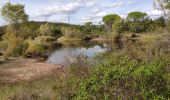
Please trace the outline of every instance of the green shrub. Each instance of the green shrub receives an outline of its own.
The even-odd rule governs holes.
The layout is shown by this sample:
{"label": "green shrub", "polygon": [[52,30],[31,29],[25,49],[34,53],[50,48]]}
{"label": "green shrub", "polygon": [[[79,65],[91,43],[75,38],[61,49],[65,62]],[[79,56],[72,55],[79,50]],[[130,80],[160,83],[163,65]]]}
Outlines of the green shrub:
{"label": "green shrub", "polygon": [[47,51],[48,47],[48,46],[44,44],[37,43],[31,42],[33,43],[29,43],[29,46],[26,52],[26,54],[31,54],[36,56],[41,55]]}
{"label": "green shrub", "polygon": [[47,23],[46,24],[42,24],[38,30],[38,34],[37,32],[38,36],[53,36],[53,35],[55,31],[54,26]]}
{"label": "green shrub", "polygon": [[9,25],[6,29],[6,33],[4,34],[2,39],[3,39],[1,43],[1,47],[2,47],[3,54],[5,58],[11,56],[20,56],[22,50],[23,49],[19,46],[22,45],[23,40],[22,39],[17,37],[16,35],[16,31],[13,27]]}
{"label": "green shrub", "polygon": [[104,100],[111,99],[115,99],[113,98],[120,99],[138,99],[140,98],[147,99],[168,98],[167,92],[168,90],[167,83],[164,77],[162,77],[166,74],[164,70],[165,64],[161,61],[152,62],[149,64],[138,64],[135,62],[130,60],[126,57],[122,56],[117,57],[119,58],[111,57],[104,58],[106,60],[100,61],[100,64],[96,65],[95,66],[90,76],[84,80],[81,81],[77,90],[75,98],[80,99],[106,99]]}
{"label": "green shrub", "polygon": [[34,41],[34,42],[39,43],[46,43],[51,42],[57,40],[53,37],[49,36],[39,36],[35,38]]}
{"label": "green shrub", "polygon": [[43,56],[50,48],[50,46],[52,46],[50,42],[54,41],[56,39],[54,37],[48,36],[39,36],[37,37],[33,40],[29,39],[25,40],[29,45],[27,51],[26,49],[26,54],[24,55],[30,55],[39,56]]}
{"label": "green shrub", "polygon": [[18,41],[20,42],[16,43],[16,45],[9,43],[11,42],[5,42],[4,40],[4,44],[1,45],[4,45],[3,50],[2,50],[4,54],[3,53],[4,57],[14,56],[12,57],[17,57],[25,54],[25,50],[26,51],[28,47],[28,43],[22,42],[24,41]]}
{"label": "green shrub", "polygon": [[8,31],[7,32],[3,37],[3,41],[1,43],[2,50],[4,54],[4,57],[14,56],[17,57],[15,56],[19,56],[23,55],[28,47],[28,43],[24,42],[24,41],[23,39],[16,36],[15,31],[13,34],[12,32],[12,28],[9,27]]}
{"label": "green shrub", "polygon": [[29,45],[29,44],[24,42],[23,40],[22,42],[17,45],[14,49],[12,55],[13,56],[21,56],[25,54],[25,52],[27,49]]}
{"label": "green shrub", "polygon": [[95,59],[95,64],[93,61],[93,65],[90,64],[86,62],[88,60],[80,59],[76,60],[76,63],[71,64],[71,66],[67,69],[69,69],[69,73],[62,79],[62,84],[60,88],[63,94],[61,96],[69,99],[82,100],[86,100],[90,99],[91,100],[100,99],[104,100],[121,99],[163,99],[163,100],[168,98],[168,80],[164,77],[169,74],[166,70],[166,66],[168,66],[168,62],[162,59],[157,59],[156,57],[156,60],[152,59],[153,60],[148,63],[149,62],[140,62],[142,63],[137,62],[137,60],[130,59],[122,53],[114,54],[116,53],[103,53],[105,54],[98,55]]}
{"label": "green shrub", "polygon": [[165,65],[164,61],[154,61],[149,64],[144,64],[146,65],[141,66],[137,69],[134,72],[133,76],[137,85],[136,89],[137,88],[139,88],[142,96],[143,98],[148,99],[146,98],[153,99],[157,99],[161,97],[162,98],[168,98],[168,91],[167,93],[168,89],[166,79],[165,80],[164,75],[166,75],[165,70],[166,63]]}

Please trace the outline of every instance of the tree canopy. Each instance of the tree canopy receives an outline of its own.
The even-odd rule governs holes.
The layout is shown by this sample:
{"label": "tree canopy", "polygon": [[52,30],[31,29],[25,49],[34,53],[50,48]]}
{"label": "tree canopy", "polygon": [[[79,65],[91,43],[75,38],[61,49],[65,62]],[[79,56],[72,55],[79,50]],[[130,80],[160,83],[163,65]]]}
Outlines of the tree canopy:
{"label": "tree canopy", "polygon": [[127,19],[127,20],[134,21],[142,21],[147,18],[148,15],[146,13],[140,12],[132,12],[128,14]]}
{"label": "tree canopy", "polygon": [[118,24],[120,21],[121,23],[121,17],[119,15],[115,14],[109,14],[111,15],[107,15],[103,17],[102,21],[104,22],[106,30],[110,33],[111,32],[114,27],[115,29],[114,25],[115,27],[117,23]]}
{"label": "tree canopy", "polygon": [[28,16],[25,12],[24,7],[25,9],[25,6],[21,4],[15,4],[7,3],[4,5],[3,6],[1,10],[2,17],[8,22],[14,24],[12,23],[16,24],[14,23],[20,23],[26,21],[28,21]]}
{"label": "tree canopy", "polygon": [[91,22],[87,22],[83,25],[88,26],[90,26],[94,24]]}
{"label": "tree canopy", "polygon": [[107,15],[103,17],[103,22],[106,24],[114,24],[116,22],[121,20],[121,17],[119,15],[115,14],[109,14],[111,15]]}

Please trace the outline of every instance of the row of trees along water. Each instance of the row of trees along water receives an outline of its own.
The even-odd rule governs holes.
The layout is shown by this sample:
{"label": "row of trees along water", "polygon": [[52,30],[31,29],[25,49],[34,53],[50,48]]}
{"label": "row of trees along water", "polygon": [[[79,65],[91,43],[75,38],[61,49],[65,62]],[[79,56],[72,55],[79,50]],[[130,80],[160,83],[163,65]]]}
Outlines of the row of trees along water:
{"label": "row of trees along water", "polygon": [[[169,100],[170,96],[170,48],[170,37],[168,27],[168,17],[165,19],[161,17],[157,19],[151,19],[146,13],[140,12],[132,12],[128,14],[127,18],[123,19],[119,16],[114,14],[108,15],[103,18],[104,25],[92,25],[92,23],[87,23],[84,25],[79,25],[61,24],[42,22],[28,22],[28,15],[25,15],[24,6],[20,4],[13,4],[7,3],[2,7],[1,12],[5,20],[9,22],[9,25],[3,27],[1,38],[1,48],[3,48],[4,56],[16,56],[28,54],[44,54],[45,49],[51,49],[48,45],[49,41],[54,41],[60,37],[64,37],[76,39],[77,38],[83,38],[87,36],[95,37],[95,35],[104,36],[108,33],[113,33],[125,35],[127,30],[129,32],[141,33],[146,32],[145,35],[159,28],[163,29],[162,34],[158,36],[159,39],[154,38],[154,39],[145,43],[140,41],[136,42],[126,41],[126,45],[120,51],[108,52],[100,54],[93,58],[89,58],[82,56],[75,57],[75,62],[69,63],[69,67],[58,68],[59,71],[55,72],[50,76],[45,77],[28,82],[10,83],[6,84],[0,77],[0,98],[5,98],[1,100],[11,99],[12,100]],[[170,0],[155,0],[156,7],[166,13],[170,8]],[[0,73],[2,76],[6,78],[6,74]],[[163,14],[167,16],[169,14]],[[153,35],[157,36],[157,34]]]}
{"label": "row of trees along water", "polygon": [[[65,40],[69,39],[74,40],[88,40],[99,37],[100,36],[104,36],[108,33],[113,33],[122,34],[127,32],[136,33],[153,32],[157,32],[164,29],[167,24],[165,23],[165,19],[164,17],[160,17],[155,19],[150,18],[146,13],[142,12],[132,12],[128,14],[127,18],[122,18],[118,15],[116,14],[112,14],[104,16],[102,22],[103,20],[104,24],[97,25],[93,25],[92,22],[88,22],[83,25],[76,25],[61,23],[38,22],[29,21],[29,17],[25,12],[24,7],[25,9],[24,5],[20,4],[15,4],[7,3],[1,8],[1,12],[2,16],[9,24],[0,28],[0,35],[2,52],[4,52],[4,56],[18,56],[22,55],[33,54],[38,55],[45,52],[49,47],[47,44],[47,42],[56,40],[60,37],[64,37]],[[157,8],[161,8],[161,7],[166,5],[165,9],[168,9],[169,5],[166,3],[170,1],[164,1],[164,3],[158,1],[157,3],[156,1],[157,7]],[[163,7],[162,10],[164,10]]]}

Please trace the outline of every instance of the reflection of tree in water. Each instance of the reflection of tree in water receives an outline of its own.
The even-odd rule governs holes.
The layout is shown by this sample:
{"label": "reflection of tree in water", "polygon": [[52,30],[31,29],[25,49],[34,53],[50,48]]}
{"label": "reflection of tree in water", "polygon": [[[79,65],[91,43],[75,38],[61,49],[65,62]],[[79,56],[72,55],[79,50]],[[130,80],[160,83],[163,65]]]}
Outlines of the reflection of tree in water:
{"label": "reflection of tree in water", "polygon": [[115,44],[116,50],[121,50],[123,46],[122,37],[122,35],[118,34],[120,35],[116,36],[115,40]]}
{"label": "reflection of tree in water", "polygon": [[73,42],[69,42],[61,44],[63,45],[63,47],[79,48],[88,48],[86,49],[91,48],[97,45],[101,47],[102,48],[104,48],[104,46],[103,42],[92,42],[88,41],[90,42],[82,41],[75,41]]}
{"label": "reflection of tree in water", "polygon": [[110,52],[122,50],[123,46],[122,37],[122,35],[117,35],[114,39],[114,40],[107,41],[106,44],[108,44],[108,49],[107,47],[108,51],[109,52]]}

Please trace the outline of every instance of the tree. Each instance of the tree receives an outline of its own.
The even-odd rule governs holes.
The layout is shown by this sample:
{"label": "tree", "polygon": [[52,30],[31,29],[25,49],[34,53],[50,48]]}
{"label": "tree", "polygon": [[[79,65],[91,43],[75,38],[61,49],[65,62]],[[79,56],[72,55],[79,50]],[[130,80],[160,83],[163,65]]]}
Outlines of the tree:
{"label": "tree", "polygon": [[132,21],[142,21],[148,18],[148,15],[146,13],[140,12],[132,12],[128,14],[127,19],[127,20]]}
{"label": "tree", "polygon": [[91,22],[86,22],[84,25],[88,27],[94,24]]}
{"label": "tree", "polygon": [[126,22],[127,23],[128,23],[129,30],[132,32],[138,33],[147,31],[147,27],[149,27],[149,24],[147,24],[150,20],[148,15],[147,14],[142,12],[136,12],[138,11],[129,13],[126,19],[127,19]]}
{"label": "tree", "polygon": [[114,23],[112,27],[116,33],[119,34],[127,30],[127,26],[125,22],[125,20],[122,20],[120,21],[115,24]]}
{"label": "tree", "polygon": [[160,27],[165,27],[166,26],[164,17],[160,17],[154,20],[154,22]]}
{"label": "tree", "polygon": [[166,10],[170,10],[170,0],[154,0],[154,7],[159,10],[162,10],[164,14],[164,16],[168,15],[166,14]]}
{"label": "tree", "polygon": [[28,16],[25,12],[24,8],[25,6],[21,4],[14,4],[8,3],[4,5],[1,10],[2,17],[8,22],[11,24],[15,24],[20,23],[27,21],[28,21]]}
{"label": "tree", "polygon": [[8,48],[4,49],[4,57],[13,56],[18,56],[24,52],[25,51],[25,47],[23,43],[24,43],[23,38],[20,37],[19,32],[20,34],[19,23],[27,22],[28,20],[28,16],[25,12],[24,7],[25,6],[21,4],[17,4],[5,3],[7,4],[3,5],[0,12],[3,18],[8,22],[9,22],[10,25],[7,26],[6,31],[4,35],[4,39],[6,42],[7,47]]}
{"label": "tree", "polygon": [[103,21],[105,24],[106,28],[110,31],[112,30],[112,25],[114,25],[120,22],[121,21],[121,17],[119,15],[115,14],[109,14],[111,15],[107,15],[103,17]]}
{"label": "tree", "polygon": [[47,23],[42,25],[41,25],[39,29],[38,30],[38,35],[43,36],[53,36],[54,32],[54,27],[51,25]]}
{"label": "tree", "polygon": [[107,15],[103,17],[103,22],[106,24],[111,24],[111,25],[115,23],[116,22],[121,20],[121,17],[119,15],[115,14],[109,14],[111,15]]}

